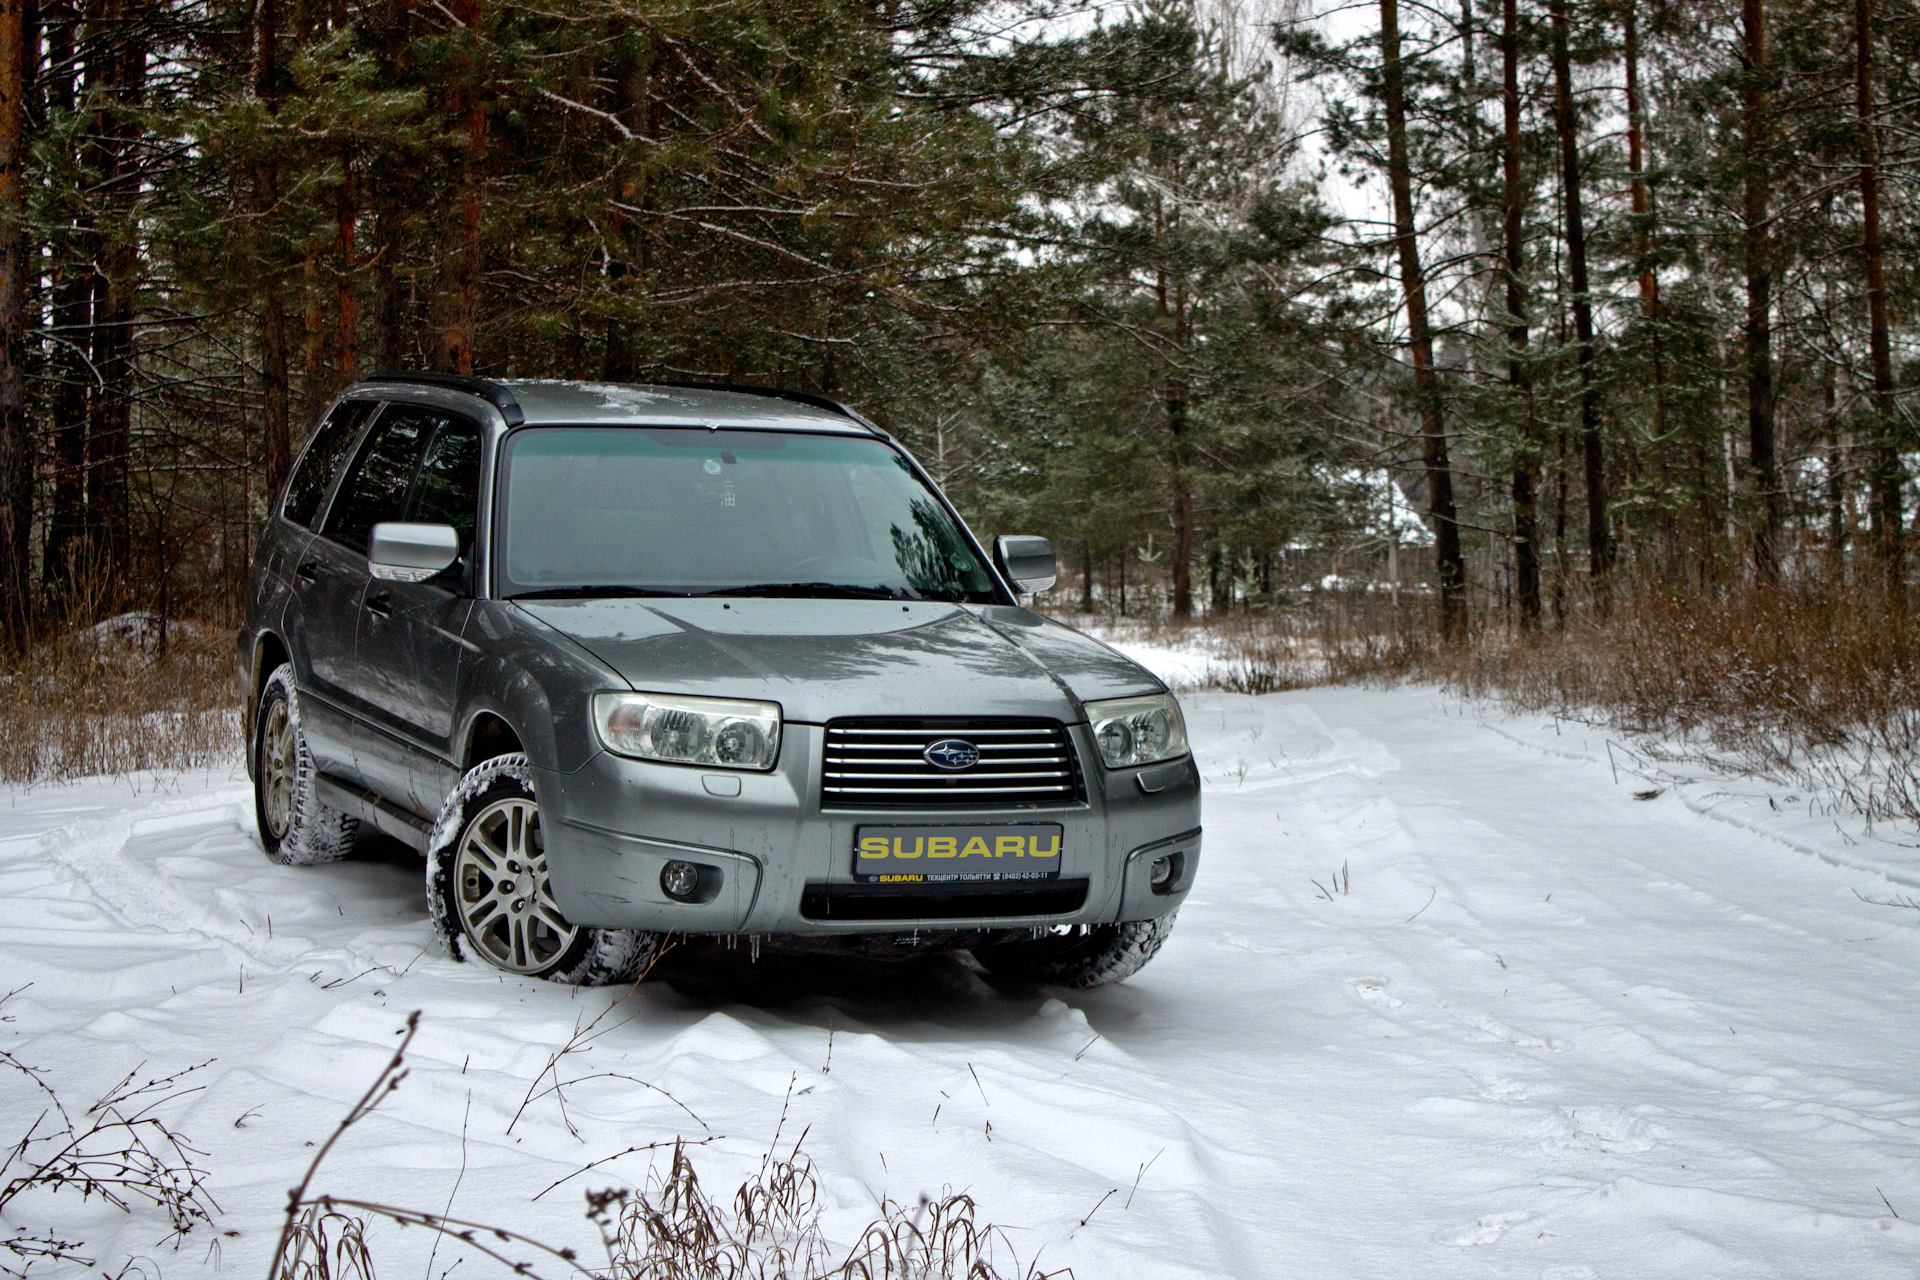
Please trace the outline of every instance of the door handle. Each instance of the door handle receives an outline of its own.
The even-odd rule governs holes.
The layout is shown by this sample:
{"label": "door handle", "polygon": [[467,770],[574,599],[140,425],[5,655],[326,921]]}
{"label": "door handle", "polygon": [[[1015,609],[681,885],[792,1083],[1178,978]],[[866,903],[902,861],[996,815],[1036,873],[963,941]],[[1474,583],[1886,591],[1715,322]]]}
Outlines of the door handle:
{"label": "door handle", "polygon": [[384,618],[391,617],[391,593],[387,591],[381,591],[367,598],[365,606],[369,612]]}
{"label": "door handle", "polygon": [[298,566],[295,572],[297,578],[309,584],[316,584],[319,576],[317,562],[309,561]]}

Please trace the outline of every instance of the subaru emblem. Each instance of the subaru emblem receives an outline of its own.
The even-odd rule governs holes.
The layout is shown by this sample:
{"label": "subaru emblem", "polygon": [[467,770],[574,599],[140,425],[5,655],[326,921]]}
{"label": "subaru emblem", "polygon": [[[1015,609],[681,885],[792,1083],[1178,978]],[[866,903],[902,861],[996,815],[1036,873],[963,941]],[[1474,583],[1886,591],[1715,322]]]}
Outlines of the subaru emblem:
{"label": "subaru emblem", "polygon": [[922,753],[924,759],[937,768],[950,771],[970,768],[979,762],[980,752],[974,744],[960,739],[942,739],[927,746]]}

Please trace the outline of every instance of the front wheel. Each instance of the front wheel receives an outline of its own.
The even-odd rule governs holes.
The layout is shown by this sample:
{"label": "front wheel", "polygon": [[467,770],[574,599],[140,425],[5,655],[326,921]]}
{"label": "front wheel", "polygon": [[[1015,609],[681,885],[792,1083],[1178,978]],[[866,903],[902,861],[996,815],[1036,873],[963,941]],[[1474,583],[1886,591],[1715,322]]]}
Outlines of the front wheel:
{"label": "front wheel", "polygon": [[1175,916],[1169,915],[1158,919],[1103,925],[1065,926],[1030,937],[976,948],[972,954],[994,976],[1085,989],[1119,982],[1138,972],[1156,954],[1171,931]]}
{"label": "front wheel", "polygon": [[503,971],[578,985],[608,985],[638,980],[663,948],[660,934],[579,926],[568,921],[552,899],[540,812],[525,755],[513,754],[489,760],[469,771],[448,799],[430,840],[426,873],[430,911],[436,931],[452,958],[463,959],[467,952]]}

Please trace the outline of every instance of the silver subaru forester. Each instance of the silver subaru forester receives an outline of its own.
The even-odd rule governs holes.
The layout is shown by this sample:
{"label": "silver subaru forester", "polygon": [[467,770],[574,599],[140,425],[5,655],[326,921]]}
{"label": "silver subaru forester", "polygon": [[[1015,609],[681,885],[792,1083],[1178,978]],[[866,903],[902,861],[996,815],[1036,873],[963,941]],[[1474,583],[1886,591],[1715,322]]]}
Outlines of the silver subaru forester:
{"label": "silver subaru forester", "polygon": [[633,980],[675,935],[750,939],[756,948],[897,955],[966,950],[995,975],[1082,987],[1126,978],[1158,950],[1198,870],[1201,791],[1177,701],[1153,675],[1103,643],[1019,605],[1018,594],[1052,586],[1054,552],[1042,538],[999,537],[990,557],[927,475],[882,428],[824,397],[749,388],[537,382],[396,373],[356,383],[328,409],[269,516],[251,570],[238,658],[260,838],[269,858],[296,865],[342,858],[365,823],[425,853],[430,914],[448,950],[513,972],[587,984]]}

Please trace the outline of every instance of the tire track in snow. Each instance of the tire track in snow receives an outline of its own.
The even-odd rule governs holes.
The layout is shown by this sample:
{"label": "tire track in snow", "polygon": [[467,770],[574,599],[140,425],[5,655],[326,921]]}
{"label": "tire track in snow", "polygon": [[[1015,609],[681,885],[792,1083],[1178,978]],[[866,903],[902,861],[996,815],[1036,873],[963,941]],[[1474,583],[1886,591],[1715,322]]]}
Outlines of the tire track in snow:
{"label": "tire track in snow", "polygon": [[376,967],[395,960],[388,946],[364,947],[355,938],[318,940],[298,934],[273,934],[264,909],[257,927],[241,913],[230,886],[216,886],[210,898],[192,898],[160,865],[170,859],[218,862],[224,866],[249,853],[260,860],[255,875],[301,874],[274,867],[261,853],[253,831],[251,792],[237,787],[205,796],[175,797],[101,817],[72,820],[27,840],[26,856],[43,858],[69,872],[98,907],[134,930],[159,935],[193,934],[241,965],[251,965],[261,974],[283,974],[300,965]]}

